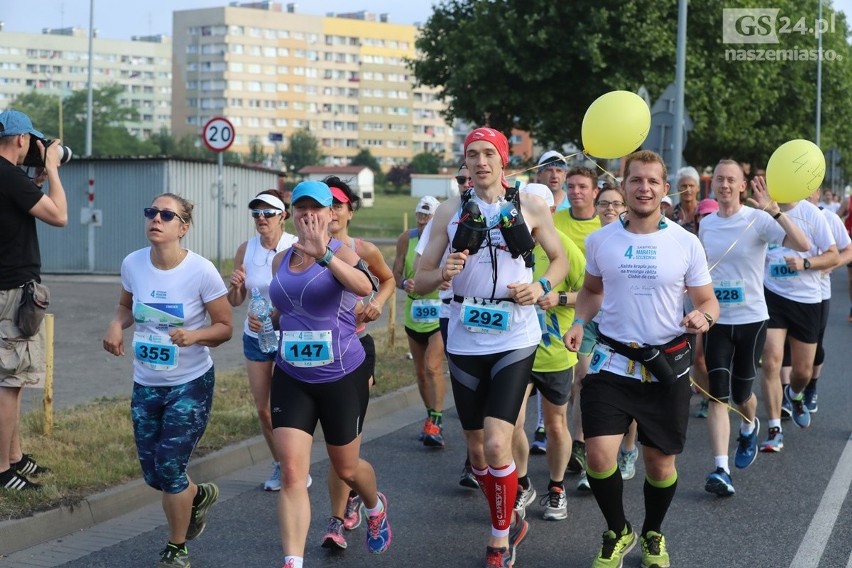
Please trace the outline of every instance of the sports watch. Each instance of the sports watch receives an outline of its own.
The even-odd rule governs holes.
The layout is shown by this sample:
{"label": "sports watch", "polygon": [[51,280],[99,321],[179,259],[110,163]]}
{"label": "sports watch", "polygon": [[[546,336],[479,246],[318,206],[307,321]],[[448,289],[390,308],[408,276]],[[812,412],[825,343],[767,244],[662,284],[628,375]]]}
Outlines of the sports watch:
{"label": "sports watch", "polygon": [[803,266],[804,270],[809,270],[811,267],[811,263],[808,258],[804,258],[803,261]]}
{"label": "sports watch", "polygon": [[542,286],[543,292],[543,294],[547,294],[552,291],[552,286],[550,282],[545,278],[543,277],[538,279],[538,283]]}

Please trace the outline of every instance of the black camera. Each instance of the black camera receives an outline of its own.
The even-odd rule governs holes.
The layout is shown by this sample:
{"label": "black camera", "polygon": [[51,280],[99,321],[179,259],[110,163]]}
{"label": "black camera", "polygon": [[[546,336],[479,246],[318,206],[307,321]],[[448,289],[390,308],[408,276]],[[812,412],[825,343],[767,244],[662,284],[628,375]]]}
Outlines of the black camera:
{"label": "black camera", "polygon": [[[45,167],[44,155],[38,145],[37,140],[41,141],[44,147],[44,153],[49,147],[57,141],[54,139],[42,139],[35,136],[30,136],[30,143],[27,154],[22,165],[34,167]],[[72,157],[72,151],[68,146],[60,145],[62,152],[60,160],[60,165],[67,163]]]}

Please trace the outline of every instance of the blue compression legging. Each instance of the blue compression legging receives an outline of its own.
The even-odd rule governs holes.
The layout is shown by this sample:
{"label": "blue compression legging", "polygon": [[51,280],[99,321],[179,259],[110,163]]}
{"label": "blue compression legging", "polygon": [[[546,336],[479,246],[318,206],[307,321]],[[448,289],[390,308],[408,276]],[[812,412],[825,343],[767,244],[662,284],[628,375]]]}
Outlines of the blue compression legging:
{"label": "blue compression legging", "polygon": [[169,494],[176,494],[185,490],[190,484],[185,471],[191,455],[206,428],[212,404],[215,379],[214,367],[211,367],[204,375],[187,383],[171,387],[152,387],[134,383],[131,405],[131,411],[138,456],[145,482],[153,488]]}

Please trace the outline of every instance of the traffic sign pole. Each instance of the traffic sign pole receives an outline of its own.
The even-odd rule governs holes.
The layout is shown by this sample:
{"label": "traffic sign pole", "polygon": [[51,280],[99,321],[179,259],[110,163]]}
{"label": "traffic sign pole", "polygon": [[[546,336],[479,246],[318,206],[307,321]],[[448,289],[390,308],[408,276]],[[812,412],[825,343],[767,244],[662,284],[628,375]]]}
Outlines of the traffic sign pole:
{"label": "traffic sign pole", "polygon": [[234,143],[235,133],[233,125],[228,119],[221,117],[214,117],[205,124],[202,132],[204,144],[211,150],[218,153],[217,214],[218,221],[217,240],[217,264],[220,270],[222,265],[223,219],[223,202],[224,198],[223,179],[223,153]]}

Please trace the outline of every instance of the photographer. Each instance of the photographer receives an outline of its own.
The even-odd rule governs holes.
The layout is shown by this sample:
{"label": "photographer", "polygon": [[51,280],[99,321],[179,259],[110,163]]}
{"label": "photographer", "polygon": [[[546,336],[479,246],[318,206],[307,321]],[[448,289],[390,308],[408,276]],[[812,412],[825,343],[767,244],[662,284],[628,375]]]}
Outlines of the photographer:
{"label": "photographer", "polygon": [[[35,220],[39,219],[51,225],[61,227],[67,223],[67,205],[65,193],[57,170],[67,150],[59,143],[45,143],[44,136],[34,128],[31,119],[25,114],[11,109],[0,113],[0,490],[17,490],[38,489],[42,486],[29,481],[26,476],[49,472],[21,451],[19,426],[22,386],[37,384],[45,369],[43,326],[33,337],[24,337],[15,322],[25,284],[32,281],[40,282],[41,261]],[[36,169],[36,177],[32,181],[21,167],[29,153],[31,162],[33,154],[43,166]],[[41,184],[46,180],[49,186],[48,194],[41,193]]]}

